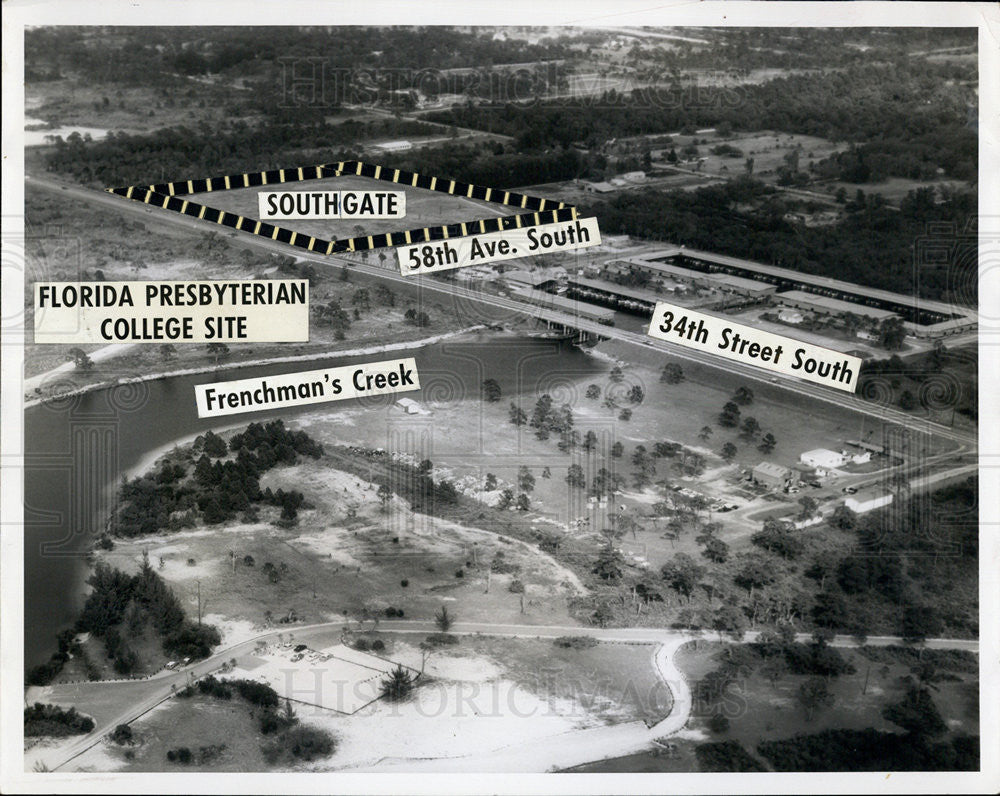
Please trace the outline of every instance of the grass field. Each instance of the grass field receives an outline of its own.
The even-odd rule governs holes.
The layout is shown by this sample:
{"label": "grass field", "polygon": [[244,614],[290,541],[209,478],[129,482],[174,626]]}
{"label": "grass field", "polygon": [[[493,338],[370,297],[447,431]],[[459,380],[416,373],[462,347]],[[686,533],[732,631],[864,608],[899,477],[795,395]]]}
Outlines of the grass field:
{"label": "grass field", "polygon": [[[309,192],[332,190],[377,191],[402,191],[406,196],[406,217],[396,219],[290,220],[270,222],[279,226],[328,240],[406,230],[428,226],[465,222],[515,213],[518,209],[422,189],[354,176],[344,177],[273,186],[200,194],[193,197],[194,201],[251,218],[259,218],[258,192],[280,190]],[[391,249],[385,252],[390,258],[395,256]],[[430,175],[444,178],[448,175]],[[313,164],[287,164],[291,166]]]}

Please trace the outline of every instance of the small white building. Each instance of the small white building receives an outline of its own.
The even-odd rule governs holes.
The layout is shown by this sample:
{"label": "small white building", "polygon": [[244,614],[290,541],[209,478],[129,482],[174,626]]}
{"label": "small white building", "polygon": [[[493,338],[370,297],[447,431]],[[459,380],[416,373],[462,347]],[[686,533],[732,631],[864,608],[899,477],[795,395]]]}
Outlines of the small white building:
{"label": "small white building", "polygon": [[409,150],[413,147],[412,143],[406,140],[397,140],[370,145],[372,149],[381,152],[396,152]]}
{"label": "small white building", "polygon": [[841,466],[849,460],[849,456],[846,454],[827,449],[815,449],[800,454],[800,462],[809,466],[828,470],[832,468],[836,468]]}
{"label": "small white building", "polygon": [[889,493],[870,491],[861,491],[856,494],[848,497],[845,501],[844,505],[849,509],[859,514],[868,512],[883,507],[892,503],[893,499],[893,494]]}
{"label": "small white building", "polygon": [[422,410],[418,401],[405,397],[398,399],[395,403],[396,407],[400,408],[407,414],[421,414]]}
{"label": "small white building", "polygon": [[804,321],[804,316],[799,312],[792,310],[784,309],[779,312],[778,317],[781,322],[795,325],[800,324]]}

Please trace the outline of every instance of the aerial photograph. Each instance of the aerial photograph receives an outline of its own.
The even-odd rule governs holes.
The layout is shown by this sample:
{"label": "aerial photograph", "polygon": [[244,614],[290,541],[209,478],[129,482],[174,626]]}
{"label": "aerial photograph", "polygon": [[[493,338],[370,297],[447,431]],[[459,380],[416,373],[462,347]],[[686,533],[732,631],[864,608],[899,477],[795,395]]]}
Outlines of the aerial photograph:
{"label": "aerial photograph", "polygon": [[[606,26],[40,25],[24,29],[24,186],[23,575],[23,774],[361,773],[640,774],[981,771],[980,739],[979,32],[975,27],[716,27],[617,25]],[[45,336],[68,307],[80,323],[50,340]]]}

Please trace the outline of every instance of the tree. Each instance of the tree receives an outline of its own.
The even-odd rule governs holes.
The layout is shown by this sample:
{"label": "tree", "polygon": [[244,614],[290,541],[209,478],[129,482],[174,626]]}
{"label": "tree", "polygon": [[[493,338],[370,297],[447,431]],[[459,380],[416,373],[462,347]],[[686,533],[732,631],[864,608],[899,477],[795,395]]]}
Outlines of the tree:
{"label": "tree", "polygon": [[754,590],[775,582],[776,577],[776,568],[774,559],[757,551],[740,554],[737,558],[737,568],[733,583],[747,590],[752,599]]}
{"label": "tree", "polygon": [[93,367],[93,362],[87,353],[80,348],[77,347],[72,349],[68,353],[69,357],[74,363],[75,368],[82,372],[89,372]]}
{"label": "tree", "polygon": [[526,413],[518,406],[511,401],[509,413],[510,422],[516,426],[520,427],[526,424],[528,419]]}
{"label": "tree", "polygon": [[696,538],[696,541],[703,545],[702,555],[707,559],[715,563],[723,563],[728,559],[729,547],[727,544],[712,534],[704,534]]}
{"label": "tree", "polygon": [[774,553],[786,559],[795,559],[802,553],[804,546],[801,540],[795,534],[792,527],[787,523],[771,518],[764,522],[762,529],[751,537],[751,542],[770,553]]}
{"label": "tree", "polygon": [[622,408],[619,413],[618,418],[622,421],[627,422],[631,420],[633,412],[630,408]]}
{"label": "tree", "polygon": [[897,316],[889,316],[884,319],[879,326],[878,332],[879,344],[884,348],[891,351],[897,351],[902,349],[906,334],[902,319]]}
{"label": "tree", "polygon": [[740,417],[740,410],[736,403],[730,401],[725,404],[717,420],[718,424],[723,427],[732,428],[736,427],[739,423]]}
{"label": "tree", "polygon": [[402,701],[408,697],[414,686],[413,678],[409,671],[401,665],[397,665],[397,667],[388,674],[380,683],[380,692],[382,696],[394,702]]}
{"label": "tree", "polygon": [[229,347],[223,343],[214,342],[207,344],[206,348],[208,352],[214,359],[215,364],[218,365],[220,358],[227,356],[230,352]]}
{"label": "tree", "polygon": [[592,621],[600,627],[605,628],[614,618],[614,613],[610,607],[610,606],[605,603],[600,603],[591,616]]}
{"label": "tree", "polygon": [[504,488],[501,492],[496,507],[501,510],[506,510],[514,503],[514,494],[510,488]]}
{"label": "tree", "polygon": [[726,442],[721,449],[720,454],[727,462],[731,462],[734,459],[738,452],[737,447],[731,442]]}
{"label": "tree", "polygon": [[487,473],[485,478],[484,487],[484,491],[494,491],[497,487],[498,483],[496,475],[492,473]]}
{"label": "tree", "polygon": [[623,454],[624,448],[623,443],[619,442],[615,442],[611,447],[610,452],[612,458],[621,458]]}
{"label": "tree", "polygon": [[381,509],[383,512],[387,511],[393,495],[392,490],[384,483],[379,485],[377,492],[377,496],[381,505]]}
{"label": "tree", "polygon": [[603,580],[607,581],[616,582],[621,579],[623,572],[624,560],[618,550],[610,544],[603,546],[592,570],[592,572]]}
{"label": "tree", "polygon": [[730,604],[720,606],[714,613],[712,620],[712,626],[719,634],[721,639],[722,633],[727,632],[733,634],[736,638],[741,638],[745,630],[747,623],[746,617],[743,613],[736,605]]}
{"label": "tree", "polygon": [[171,344],[162,344],[160,347],[160,354],[164,361],[172,361],[176,356],[176,347]]}
{"label": "tree", "polygon": [[641,404],[644,398],[644,391],[640,385],[633,385],[628,393],[627,398],[632,404]]}
{"label": "tree", "polygon": [[753,417],[746,417],[742,423],[740,431],[741,436],[748,440],[757,436],[760,432],[760,426],[757,420]]}
{"label": "tree", "polygon": [[682,382],[685,378],[681,366],[675,363],[667,363],[663,368],[660,378],[660,382],[673,385]]}
{"label": "tree", "polygon": [[945,627],[939,612],[934,606],[926,604],[914,604],[910,603],[904,610],[902,619],[901,634],[905,642],[911,644],[921,644],[928,638],[939,635]]}
{"label": "tree", "polygon": [[713,433],[713,429],[708,425],[702,427],[698,435],[701,440],[707,442]]}
{"label": "tree", "polygon": [[491,403],[495,403],[500,401],[502,393],[500,385],[497,381],[491,378],[484,381],[482,385],[483,391],[483,396],[485,400]]}
{"label": "tree", "polygon": [[885,719],[903,728],[913,738],[922,742],[932,739],[946,732],[947,727],[938,710],[928,689],[911,686],[900,702],[889,705],[883,709],[882,714]]}
{"label": "tree", "polygon": [[351,299],[351,304],[361,310],[369,310],[371,306],[371,296],[368,289],[363,287],[360,287],[355,289]]}
{"label": "tree", "polygon": [[797,699],[800,705],[804,708],[807,721],[812,721],[816,712],[831,706],[835,699],[830,691],[826,677],[813,677],[802,683],[797,693]]}
{"label": "tree", "polygon": [[734,392],[733,400],[738,404],[742,406],[746,406],[753,403],[754,397],[752,390],[745,386],[741,386]]}
{"label": "tree", "polygon": [[516,503],[516,509],[519,511],[528,511],[530,508],[530,500],[527,494],[522,492],[518,495]]}
{"label": "tree", "polygon": [[527,466],[523,465],[519,467],[518,476],[518,486],[522,492],[529,493],[533,491],[535,484],[535,479],[530,470]]}
{"label": "tree", "polygon": [[575,488],[582,489],[586,489],[586,480],[584,472],[580,465],[575,463],[570,465],[567,471],[566,483]]}
{"label": "tree", "polygon": [[685,596],[690,603],[692,593],[705,573],[705,568],[698,564],[688,555],[684,553],[679,553],[661,567],[661,573],[664,579],[672,589]]}
{"label": "tree", "polygon": [[601,394],[601,388],[596,384],[592,384],[587,387],[585,394],[586,398],[591,400],[595,400],[599,398]]}
{"label": "tree", "polygon": [[798,520],[807,521],[813,518],[818,512],[818,504],[816,500],[810,496],[806,495],[797,500],[801,507],[798,517]]}
{"label": "tree", "polygon": [[448,612],[447,606],[443,605],[435,615],[435,625],[441,633],[448,633],[454,623],[454,616]]}
{"label": "tree", "polygon": [[757,446],[759,451],[765,454],[769,454],[776,447],[777,441],[772,433],[768,432],[763,437],[759,445]]}
{"label": "tree", "polygon": [[845,505],[839,505],[833,512],[829,520],[830,524],[839,529],[848,531],[856,529],[857,524],[857,514]]}
{"label": "tree", "polygon": [[900,396],[898,404],[903,411],[910,411],[916,408],[917,402],[911,391],[907,390],[903,390]]}
{"label": "tree", "polygon": [[610,380],[614,383],[621,383],[624,379],[624,373],[621,367],[617,365],[615,365],[610,372],[609,376]]}

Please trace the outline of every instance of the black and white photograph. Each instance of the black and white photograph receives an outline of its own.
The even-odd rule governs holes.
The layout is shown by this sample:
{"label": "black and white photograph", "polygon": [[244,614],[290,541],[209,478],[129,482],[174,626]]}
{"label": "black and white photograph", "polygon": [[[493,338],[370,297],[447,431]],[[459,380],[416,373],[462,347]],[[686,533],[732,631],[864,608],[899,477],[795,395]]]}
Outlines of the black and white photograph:
{"label": "black and white photograph", "polygon": [[677,7],[616,3],[402,5],[5,3],[4,44],[2,770],[3,792],[764,792],[996,792],[998,572],[997,423],[998,91],[998,6],[973,3],[706,3]]}

